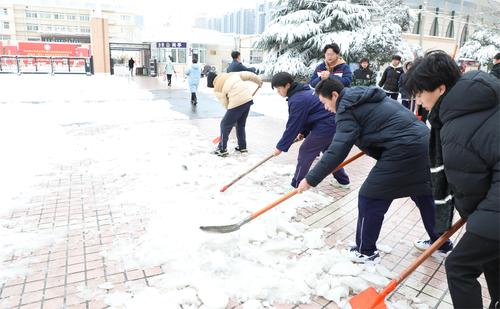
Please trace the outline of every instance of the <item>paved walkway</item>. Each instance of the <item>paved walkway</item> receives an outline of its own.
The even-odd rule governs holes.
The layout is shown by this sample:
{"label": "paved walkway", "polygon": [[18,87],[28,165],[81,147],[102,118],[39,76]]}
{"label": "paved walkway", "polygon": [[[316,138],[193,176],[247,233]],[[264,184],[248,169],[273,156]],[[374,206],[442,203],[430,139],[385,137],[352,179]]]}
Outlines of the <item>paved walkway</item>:
{"label": "paved walkway", "polygon": [[[12,255],[5,263],[28,263],[30,272],[0,285],[0,309],[29,308],[45,309],[56,308],[83,308],[92,309],[109,308],[102,301],[98,301],[91,295],[83,295],[86,288],[95,289],[100,288],[105,294],[108,288],[104,283],[110,281],[113,285],[113,292],[148,286],[151,279],[163,273],[161,266],[144,269],[123,269],[115,262],[109,260],[101,253],[111,246],[118,238],[138,238],[145,230],[140,214],[122,221],[127,214],[110,207],[106,197],[126,190],[119,176],[111,173],[97,176],[91,172],[96,160],[86,159],[60,165],[50,173],[38,176],[38,187],[32,192],[28,192],[29,200],[23,209],[16,209],[3,219],[11,225],[22,225],[24,231],[39,233],[62,231],[68,234],[63,241],[22,256]],[[357,192],[374,161],[367,157],[363,157],[348,166],[346,170],[352,181],[351,189],[337,189],[325,182],[318,187],[319,191],[333,197],[333,203],[323,208],[302,209],[295,218],[315,227],[330,227],[327,244],[332,246],[340,242],[347,244],[353,241],[357,215]],[[417,208],[410,199],[399,199],[394,202],[386,217],[379,243],[393,249],[389,253],[383,254],[382,264],[394,272],[399,272],[419,255],[411,243],[426,236]],[[198,107],[193,111],[189,104],[189,94],[181,88],[166,89],[159,80],[137,77],[134,81],[152,92],[156,98],[170,100],[174,109],[189,116],[189,122],[197,126],[209,140],[218,135],[218,124],[223,111],[209,95],[200,92]],[[432,308],[444,309],[452,307],[446,283],[442,258],[431,257],[389,298],[396,299],[402,295],[418,298]],[[284,125],[284,121],[253,113],[247,122],[249,150],[266,156],[272,151]],[[304,305],[275,305],[279,309],[290,308],[337,308],[336,304],[317,297],[312,304]],[[295,163],[297,146],[288,153],[276,158],[276,163]],[[83,134],[99,136],[103,131],[86,132],[84,128],[80,128]],[[232,301],[227,308],[239,308],[239,304]],[[483,296],[488,294],[482,278]]]}

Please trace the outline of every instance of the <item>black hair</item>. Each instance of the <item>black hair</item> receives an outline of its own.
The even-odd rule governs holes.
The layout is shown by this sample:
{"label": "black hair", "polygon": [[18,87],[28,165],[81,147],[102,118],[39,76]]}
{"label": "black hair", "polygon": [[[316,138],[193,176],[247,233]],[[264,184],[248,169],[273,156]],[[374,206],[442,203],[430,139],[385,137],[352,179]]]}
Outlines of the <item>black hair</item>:
{"label": "black hair", "polygon": [[495,61],[496,60],[500,60],[500,52],[498,53],[494,56]]}
{"label": "black hair", "polygon": [[397,60],[401,62],[401,58],[402,59],[400,55],[393,55],[391,59],[392,60]]}
{"label": "black hair", "polygon": [[328,49],[332,49],[336,54],[340,54],[340,47],[335,43],[330,43],[332,44],[328,44],[324,46],[323,50],[323,54],[325,54],[326,53]]}
{"label": "black hair", "polygon": [[282,87],[289,83],[289,84],[293,84],[294,80],[292,75],[286,72],[279,72],[272,77],[271,84],[272,89],[274,89],[276,87]]}
{"label": "black hair", "polygon": [[323,97],[330,99],[332,98],[332,92],[336,92],[340,94],[343,89],[344,89],[344,85],[339,81],[335,79],[325,79],[321,81],[320,81],[315,88],[315,91],[316,95],[320,95]]}
{"label": "black hair", "polygon": [[195,63],[193,64],[198,63],[198,58],[197,57],[193,57],[192,59],[192,63]]}
{"label": "black hair", "polygon": [[365,57],[363,58],[362,58],[359,60],[359,64],[364,63],[362,62],[366,62],[369,63],[369,59]]}
{"label": "black hair", "polygon": [[450,90],[455,84],[461,76],[460,69],[451,56],[440,50],[427,52],[424,57],[417,58],[408,72],[405,84],[411,95],[415,95],[423,91],[433,91],[443,84],[446,86],[446,91]]}
{"label": "black hair", "polygon": [[238,51],[232,51],[231,54],[232,59],[236,60],[240,55],[240,52]]}

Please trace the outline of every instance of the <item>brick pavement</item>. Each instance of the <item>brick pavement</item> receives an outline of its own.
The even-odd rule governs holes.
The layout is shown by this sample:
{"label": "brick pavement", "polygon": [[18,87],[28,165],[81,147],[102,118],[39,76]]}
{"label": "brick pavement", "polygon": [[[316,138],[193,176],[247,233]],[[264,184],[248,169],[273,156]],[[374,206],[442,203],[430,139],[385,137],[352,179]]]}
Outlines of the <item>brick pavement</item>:
{"label": "brick pavement", "polygon": [[[116,241],[122,238],[137,238],[144,232],[145,226],[140,214],[131,215],[119,208],[111,207],[107,201],[108,196],[124,191],[119,175],[107,174],[93,175],[92,168],[99,159],[87,159],[61,164],[49,174],[39,175],[36,190],[25,193],[30,199],[23,209],[14,209],[6,218],[12,225],[21,224],[24,231],[38,233],[62,230],[67,234],[63,240],[25,255],[12,255],[3,263],[29,262],[29,272],[0,284],[0,308],[6,309],[49,308],[110,308],[87,291],[98,289],[103,293],[131,290],[148,286],[151,279],[163,273],[161,266],[144,269],[123,269],[118,263],[108,259],[102,254]],[[353,241],[357,214],[357,192],[374,161],[367,157],[362,157],[345,168],[353,181],[350,189],[336,189],[325,181],[316,189],[332,198],[332,203],[322,208],[301,209],[295,219],[316,227],[328,227],[330,230],[326,238],[326,244],[332,247],[340,242],[346,244]],[[417,208],[410,199],[400,199],[395,201],[386,216],[379,243],[393,248],[391,252],[383,255],[382,264],[394,272],[398,272],[408,265],[418,254],[411,243],[426,236]],[[452,308],[445,278],[442,258],[431,257],[401,286],[388,298],[395,300],[402,296],[419,298],[431,308]],[[284,125],[284,120],[255,115],[248,119],[248,142],[250,150],[265,156],[272,151]],[[197,126],[209,139],[217,135],[219,118],[195,117],[187,121]],[[178,89],[166,90],[164,86],[154,80],[136,78],[136,82],[144,89],[154,89],[156,95],[162,96],[176,90],[179,99],[188,98],[188,93]],[[309,305],[274,305],[278,309],[292,308],[299,309],[338,308],[334,303],[318,297]],[[277,163],[289,164],[295,162],[297,147],[293,146],[289,153],[274,159]],[[241,308],[240,304],[232,301],[227,308]],[[484,281],[482,277],[483,295],[488,295]],[[98,135],[102,132],[98,130],[86,133]],[[206,97],[201,93],[201,105]]]}

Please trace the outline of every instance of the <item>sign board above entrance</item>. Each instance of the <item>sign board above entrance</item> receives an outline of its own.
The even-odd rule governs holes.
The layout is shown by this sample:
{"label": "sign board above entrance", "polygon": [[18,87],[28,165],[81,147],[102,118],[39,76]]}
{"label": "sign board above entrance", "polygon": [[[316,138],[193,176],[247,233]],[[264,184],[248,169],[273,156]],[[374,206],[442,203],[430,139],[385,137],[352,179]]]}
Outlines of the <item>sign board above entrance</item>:
{"label": "sign board above entrance", "polygon": [[187,43],[185,42],[156,42],[156,47],[159,48],[187,48]]}

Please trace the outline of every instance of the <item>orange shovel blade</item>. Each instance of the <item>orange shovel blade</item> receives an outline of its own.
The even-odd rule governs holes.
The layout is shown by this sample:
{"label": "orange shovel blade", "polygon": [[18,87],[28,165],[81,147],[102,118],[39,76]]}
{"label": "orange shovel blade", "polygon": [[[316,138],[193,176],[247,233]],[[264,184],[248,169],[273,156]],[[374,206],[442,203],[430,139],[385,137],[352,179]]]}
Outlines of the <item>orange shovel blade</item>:
{"label": "orange shovel blade", "polygon": [[371,287],[366,289],[357,295],[351,298],[349,302],[351,309],[388,309],[384,302],[382,298],[379,302],[379,295],[375,288]]}
{"label": "orange shovel blade", "polygon": [[221,141],[221,137],[220,136],[216,137],[215,140],[214,138],[212,142],[213,144],[217,144]]}

